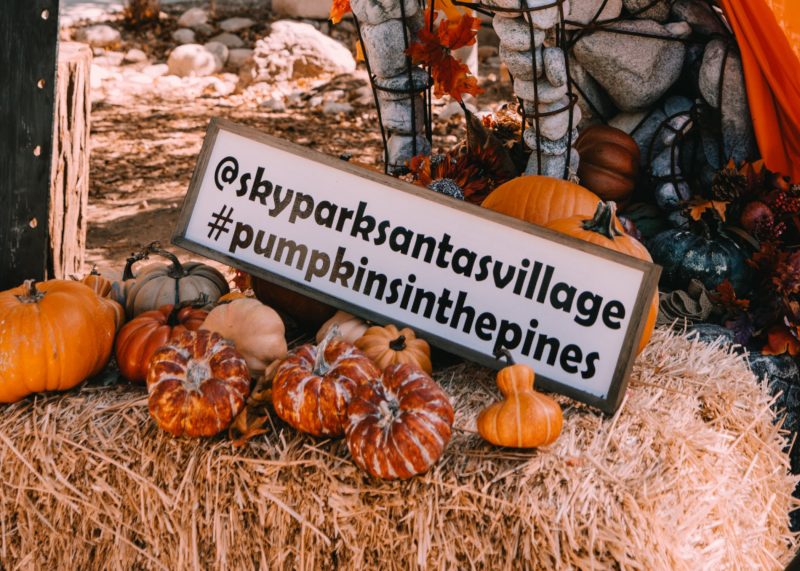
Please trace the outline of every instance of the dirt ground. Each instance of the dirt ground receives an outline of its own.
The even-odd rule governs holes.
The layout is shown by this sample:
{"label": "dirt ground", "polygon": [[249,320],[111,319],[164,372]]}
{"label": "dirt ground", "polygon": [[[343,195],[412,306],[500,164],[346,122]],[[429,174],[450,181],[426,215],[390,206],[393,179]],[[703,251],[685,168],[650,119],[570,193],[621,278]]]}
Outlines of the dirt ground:
{"label": "dirt ground", "polygon": [[[274,111],[260,104],[257,97],[243,95],[241,89],[227,96],[205,93],[195,96],[128,89],[123,76],[104,80],[102,94],[95,93],[92,111],[89,219],[86,259],[86,269],[96,265],[102,272],[113,275],[121,273],[125,260],[133,251],[154,240],[168,245],[211,117],[223,117],[261,130],[269,134],[335,156],[350,155],[355,162],[380,165],[383,151],[374,102],[350,96],[359,89],[369,89],[365,70],[359,69],[355,74],[336,77],[321,86],[319,80],[298,85],[298,91],[306,90],[284,110]],[[156,30],[123,31],[123,50],[139,46],[153,55],[155,61],[164,61],[169,45],[169,33],[174,26],[168,22]],[[463,116],[457,115],[444,121],[434,118],[434,150],[451,148],[463,134]],[[330,114],[308,104],[311,98],[332,90],[344,90],[355,108],[351,113]],[[486,92],[476,103],[478,109],[495,108],[511,99],[510,85],[493,82],[492,70],[482,70]],[[183,257],[194,257],[173,247]],[[440,109],[446,102],[435,102]]]}

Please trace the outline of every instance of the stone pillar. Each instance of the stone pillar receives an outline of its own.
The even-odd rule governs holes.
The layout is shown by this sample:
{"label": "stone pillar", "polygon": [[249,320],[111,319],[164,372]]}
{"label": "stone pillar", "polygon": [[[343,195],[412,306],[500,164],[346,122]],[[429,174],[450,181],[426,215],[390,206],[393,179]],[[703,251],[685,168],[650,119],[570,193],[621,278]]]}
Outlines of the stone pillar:
{"label": "stone pillar", "polygon": [[351,0],[351,7],[360,29],[364,50],[377,92],[377,104],[386,136],[387,170],[391,175],[405,172],[407,162],[415,155],[430,154],[431,149],[425,127],[426,107],[422,93],[429,85],[428,73],[418,66],[412,66],[405,52],[406,46],[414,42],[417,32],[423,24],[423,16],[417,0]]}
{"label": "stone pillar", "polygon": [[[529,124],[524,134],[525,143],[532,151],[525,174],[540,174],[557,178],[571,177],[577,172],[579,156],[571,146],[577,138],[577,126],[581,119],[580,107],[571,104],[565,52],[555,43],[555,27],[560,21],[559,6],[537,9],[552,4],[554,0],[487,0],[487,4],[497,8],[518,9],[523,5],[532,10],[526,15],[516,12],[498,11],[493,20],[494,28],[500,39],[500,56],[514,79],[514,92],[522,101]],[[563,0],[562,7],[564,15],[569,13],[571,0]],[[538,113],[553,113],[539,117],[537,122],[534,116]],[[528,19],[532,22],[533,32]]]}

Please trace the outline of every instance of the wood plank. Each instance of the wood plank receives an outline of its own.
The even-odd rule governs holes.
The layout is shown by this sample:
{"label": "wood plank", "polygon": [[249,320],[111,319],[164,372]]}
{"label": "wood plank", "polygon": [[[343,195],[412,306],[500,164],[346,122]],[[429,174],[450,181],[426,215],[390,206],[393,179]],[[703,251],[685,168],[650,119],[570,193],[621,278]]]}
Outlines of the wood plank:
{"label": "wood plank", "polygon": [[48,268],[49,276],[59,278],[82,274],[86,242],[89,183],[89,146],[91,105],[90,88],[90,74],[92,51],[88,45],[72,42],[64,42],[59,46],[55,111],[54,146],[51,177],[49,223],[50,249]]}
{"label": "wood plank", "polygon": [[26,278],[44,279],[47,275],[49,194],[51,171],[53,120],[58,30],[58,0],[6,0],[0,18],[0,205],[0,290],[18,285]]}

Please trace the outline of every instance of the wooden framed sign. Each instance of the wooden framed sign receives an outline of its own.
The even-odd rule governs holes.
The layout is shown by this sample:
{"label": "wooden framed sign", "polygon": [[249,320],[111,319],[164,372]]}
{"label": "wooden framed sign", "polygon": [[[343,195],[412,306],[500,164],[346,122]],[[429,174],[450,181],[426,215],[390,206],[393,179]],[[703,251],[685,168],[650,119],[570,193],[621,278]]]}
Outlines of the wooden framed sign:
{"label": "wooden framed sign", "polygon": [[500,346],[509,349],[516,361],[534,367],[537,385],[613,413],[621,402],[660,272],[657,266],[483,209],[216,118],[210,124],[173,240],[175,244],[375,321],[410,326],[435,345],[492,368],[503,365],[492,356]]}

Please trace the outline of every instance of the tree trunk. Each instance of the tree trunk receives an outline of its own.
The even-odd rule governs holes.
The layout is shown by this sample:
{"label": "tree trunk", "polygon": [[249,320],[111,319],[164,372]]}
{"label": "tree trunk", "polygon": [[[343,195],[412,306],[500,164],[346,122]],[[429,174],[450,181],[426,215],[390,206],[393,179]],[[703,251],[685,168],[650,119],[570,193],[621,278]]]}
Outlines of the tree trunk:
{"label": "tree trunk", "polygon": [[90,72],[92,53],[87,45],[71,42],[62,42],[59,47],[57,75],[57,91],[55,99],[55,117],[49,215],[50,245],[51,252],[48,273],[51,277],[64,278],[82,273],[86,241],[89,182],[89,146],[91,101],[90,96]]}

